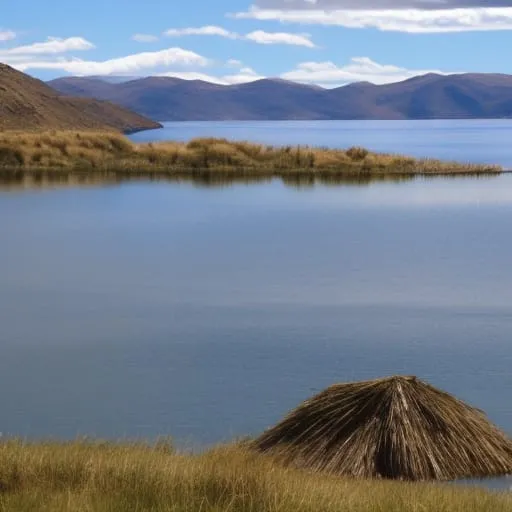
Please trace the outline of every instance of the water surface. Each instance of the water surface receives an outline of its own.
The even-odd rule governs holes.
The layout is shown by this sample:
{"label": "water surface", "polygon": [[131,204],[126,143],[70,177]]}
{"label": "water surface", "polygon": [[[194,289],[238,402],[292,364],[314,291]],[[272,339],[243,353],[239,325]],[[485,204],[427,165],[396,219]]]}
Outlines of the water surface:
{"label": "water surface", "polygon": [[[437,179],[352,186],[291,188],[278,181],[210,188],[189,183],[134,183],[86,188],[0,191],[0,342],[0,397],[3,435],[66,439],[84,435],[106,438],[153,438],[169,434],[181,445],[198,447],[260,432],[304,399],[335,382],[412,373],[486,411],[491,419],[512,436],[512,348],[512,291],[510,219],[512,215],[512,175],[481,179]],[[479,157],[491,160],[495,155],[492,144]],[[511,486],[505,478],[496,485]]]}
{"label": "water surface", "polygon": [[405,154],[416,157],[437,158],[464,162],[497,164],[512,170],[512,151],[509,144],[512,139],[512,120],[423,120],[419,121],[313,121],[251,122],[172,122],[164,123],[164,129],[137,133],[131,137],[136,141],[145,142],[160,140],[176,140],[185,141],[195,137],[219,137],[278,145],[298,144],[323,147],[344,148],[352,146],[363,146],[373,151]]}

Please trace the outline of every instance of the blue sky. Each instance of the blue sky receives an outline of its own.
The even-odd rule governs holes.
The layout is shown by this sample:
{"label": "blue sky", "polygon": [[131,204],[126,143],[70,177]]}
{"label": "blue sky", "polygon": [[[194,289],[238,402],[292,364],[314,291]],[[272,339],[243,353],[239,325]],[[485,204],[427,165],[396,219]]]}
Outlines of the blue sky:
{"label": "blue sky", "polygon": [[0,23],[0,60],[32,75],[46,79],[66,75],[94,75],[107,74],[132,76],[167,75],[193,79],[200,78],[221,83],[237,83],[265,77],[278,77],[330,87],[361,80],[383,83],[400,80],[428,72],[489,72],[512,73],[512,61],[507,58],[508,48],[512,47],[512,1],[498,0],[261,0],[185,0],[89,0],[83,3],[66,0],[10,0],[3,5]]}

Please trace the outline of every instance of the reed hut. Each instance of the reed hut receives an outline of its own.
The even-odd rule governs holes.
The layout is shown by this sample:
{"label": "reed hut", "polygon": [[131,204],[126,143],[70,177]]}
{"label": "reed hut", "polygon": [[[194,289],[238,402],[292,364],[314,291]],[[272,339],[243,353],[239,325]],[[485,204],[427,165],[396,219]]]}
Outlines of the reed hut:
{"label": "reed hut", "polygon": [[359,478],[382,478],[413,481],[428,480],[450,480],[486,477],[512,474],[512,440],[489,421],[484,413],[414,377],[395,376],[371,381],[337,384],[304,402],[279,423],[252,442],[252,447],[261,452],[275,455],[283,463],[312,471]]}

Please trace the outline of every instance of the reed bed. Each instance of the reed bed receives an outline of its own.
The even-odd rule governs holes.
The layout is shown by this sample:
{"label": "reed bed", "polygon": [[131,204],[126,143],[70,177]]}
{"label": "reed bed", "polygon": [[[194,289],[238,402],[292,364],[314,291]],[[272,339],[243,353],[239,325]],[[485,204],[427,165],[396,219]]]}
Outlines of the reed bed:
{"label": "reed bed", "polygon": [[512,474],[512,441],[486,418],[484,413],[465,404],[454,397],[427,384],[414,377],[398,377],[334,385],[300,405],[281,422],[254,441],[252,446],[260,452],[274,454],[285,464],[313,471],[360,478],[384,478],[414,481],[423,480],[451,480]]}
{"label": "reed bed", "polygon": [[166,442],[154,445],[134,444],[120,444],[80,441],[65,443],[26,443],[19,441],[0,442],[0,512],[73,511],[124,512],[128,511],[211,512],[436,512],[511,512],[512,495],[451,485],[419,484],[345,479],[282,467],[274,460],[234,445],[222,447],[197,455],[176,453]]}
{"label": "reed bed", "polygon": [[0,132],[0,173],[4,176],[17,172],[27,174],[44,171],[55,174],[80,170],[91,173],[108,171],[131,176],[143,176],[149,174],[164,176],[220,174],[241,176],[246,178],[299,176],[326,180],[338,177],[357,179],[367,179],[373,176],[388,177],[419,175],[434,175],[499,174],[502,169],[498,166],[468,164],[425,159],[417,159],[396,155],[371,153],[365,149],[356,147],[340,150],[295,146],[277,147],[211,138],[195,139],[187,143],[169,142],[142,144],[136,144],[120,134],[105,132],[12,132]]}

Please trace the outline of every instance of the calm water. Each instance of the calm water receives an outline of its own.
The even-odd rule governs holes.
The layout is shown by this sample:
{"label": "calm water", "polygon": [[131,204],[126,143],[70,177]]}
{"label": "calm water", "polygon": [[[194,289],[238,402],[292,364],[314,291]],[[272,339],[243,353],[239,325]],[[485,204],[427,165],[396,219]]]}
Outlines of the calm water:
{"label": "calm water", "polygon": [[[108,438],[152,438],[168,434],[187,446],[198,446],[260,432],[301,401],[334,382],[413,373],[487,411],[491,419],[512,435],[512,281],[511,262],[512,174],[497,178],[416,180],[402,183],[378,183],[367,186],[291,188],[279,182],[212,188],[173,183],[138,183],[82,189],[0,192],[0,313],[0,376],[1,430],[4,435],[63,438],[87,435]],[[479,156],[494,161],[493,144]],[[226,127],[210,126],[210,135]],[[512,149],[502,159],[512,161]]]}
{"label": "calm water", "polygon": [[164,123],[164,129],[134,134],[133,139],[142,142],[158,140],[188,140],[195,137],[206,136],[224,137],[278,145],[294,144],[335,147],[363,146],[374,151],[395,152],[418,157],[440,158],[468,162],[498,164],[512,170],[512,120],[434,120],[430,121],[328,121],[298,122],[294,121],[272,122],[174,122]]}

